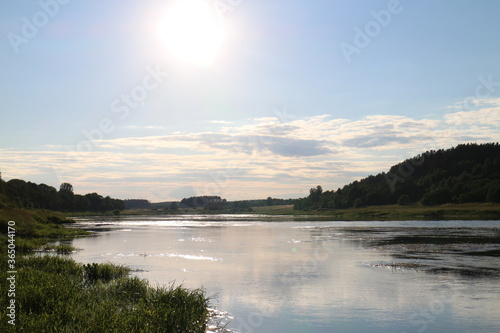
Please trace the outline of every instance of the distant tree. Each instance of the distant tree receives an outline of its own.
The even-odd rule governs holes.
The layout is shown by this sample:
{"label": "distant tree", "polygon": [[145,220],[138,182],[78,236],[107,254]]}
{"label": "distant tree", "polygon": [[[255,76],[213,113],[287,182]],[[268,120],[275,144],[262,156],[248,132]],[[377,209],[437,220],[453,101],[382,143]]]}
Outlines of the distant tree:
{"label": "distant tree", "polygon": [[206,208],[211,203],[207,196],[197,196],[195,197],[193,197],[193,207],[196,208]]}
{"label": "distant tree", "polygon": [[334,208],[338,209],[342,207],[342,204],[341,195],[338,194],[338,191],[337,191],[334,196],[333,201],[333,208]]}
{"label": "distant tree", "polygon": [[[96,206],[100,211],[117,209],[120,210],[124,209],[123,200],[115,199],[109,197],[103,198],[95,193],[88,196],[84,196],[73,193],[73,186],[68,183],[61,184],[58,192],[54,187],[44,184],[38,184],[18,179],[13,179],[6,183],[0,179],[0,183],[4,188],[4,192],[0,199],[5,199],[12,204],[21,208],[28,208],[47,209],[67,211],[97,211]],[[97,196],[98,200],[90,201],[94,196]]]}
{"label": "distant tree", "polygon": [[353,207],[355,208],[359,208],[363,206],[363,202],[361,198],[356,198],[353,202]]}
{"label": "distant tree", "polygon": [[58,194],[56,188],[53,187],[45,184],[39,184],[38,187],[39,196],[38,202],[40,206],[40,208],[55,209],[57,208]]}
{"label": "distant tree", "polygon": [[94,192],[95,193],[90,193],[85,195],[85,196],[88,200],[90,203],[90,210],[93,211],[100,211],[102,207],[103,197],[100,195]]}
{"label": "distant tree", "polygon": [[450,203],[452,198],[452,192],[446,189],[437,189],[438,190],[436,190],[426,193],[422,199],[422,204],[427,205],[437,205],[441,204]]}
{"label": "distant tree", "polygon": [[226,204],[226,200],[221,198],[220,196],[194,196],[196,197],[183,198],[180,203],[181,207],[198,208],[220,209]]}
{"label": "distant tree", "polygon": [[487,201],[490,202],[500,203],[500,185],[497,184],[489,188],[486,198]]}
{"label": "distant tree", "polygon": [[102,199],[101,204],[100,210],[103,211],[109,211],[113,210],[113,200],[111,197],[107,196]]}
{"label": "distant tree", "polygon": [[2,180],[1,171],[0,173],[0,194],[4,193],[4,187],[5,187],[4,183],[5,183],[3,179]]}
{"label": "distant tree", "polygon": [[470,192],[465,192],[467,193],[463,193],[458,196],[458,202],[461,203],[468,203],[476,201],[475,198],[475,196]]}
{"label": "distant tree", "polygon": [[75,196],[73,192],[73,187],[71,184],[67,183],[63,183],[60,187],[58,194],[59,209],[63,210],[64,211],[74,211],[75,209]]}
{"label": "distant tree", "polygon": [[79,195],[75,195],[74,199],[75,205],[75,210],[80,211],[91,211],[91,203],[89,199],[85,196]]}
{"label": "distant tree", "polygon": [[149,200],[143,199],[127,199],[123,201],[124,205],[124,208],[127,209],[150,209],[151,207],[151,203]]}
{"label": "distant tree", "polygon": [[28,189],[28,184],[24,180],[16,179],[12,179],[5,183],[5,188],[6,186],[5,192],[14,204],[19,207],[27,207],[29,202]]}
{"label": "distant tree", "polygon": [[313,205],[314,206],[319,206],[320,199],[323,192],[322,186],[319,185],[315,188],[311,188],[310,190],[309,199]]}
{"label": "distant tree", "polygon": [[271,206],[273,205],[273,201],[272,197],[268,197],[266,200],[266,204],[267,206]]}
{"label": "distant tree", "polygon": [[497,172],[499,172],[498,170],[500,170],[500,154],[497,154],[496,158],[495,158],[493,167],[494,167],[496,171],[497,169]]}
{"label": "distant tree", "polygon": [[62,183],[60,186],[60,191],[67,191],[73,193],[73,186],[69,183]]}
{"label": "distant tree", "polygon": [[410,198],[409,196],[405,194],[406,195],[401,195],[398,200],[398,205],[403,206],[408,205],[410,202]]}

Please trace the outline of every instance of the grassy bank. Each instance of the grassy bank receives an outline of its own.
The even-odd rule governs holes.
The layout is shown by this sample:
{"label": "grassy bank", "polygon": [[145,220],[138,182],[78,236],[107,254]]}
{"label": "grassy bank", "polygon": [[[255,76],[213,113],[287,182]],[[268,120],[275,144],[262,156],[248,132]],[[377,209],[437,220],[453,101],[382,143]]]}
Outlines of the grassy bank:
{"label": "grassy bank", "polygon": [[292,205],[284,206],[273,206],[253,207],[255,213],[261,214],[280,215],[291,215],[295,216],[308,215],[312,215],[319,216],[333,220],[344,220],[348,221],[355,220],[500,220],[500,204],[482,203],[475,204],[449,204],[437,206],[407,205],[409,206],[390,205],[386,206],[374,206],[358,208],[331,210],[313,210],[309,211],[293,210]]}
{"label": "grassy bank", "polygon": [[[128,268],[111,264],[96,264],[82,265],[69,258],[55,254],[44,254],[39,251],[55,250],[45,246],[48,241],[58,238],[86,236],[86,232],[80,230],[64,227],[64,223],[70,222],[61,214],[45,211],[28,211],[16,209],[0,210],[1,251],[0,256],[2,265],[15,273],[10,273],[3,268],[0,272],[0,284],[1,288],[0,301],[4,310],[0,312],[0,332],[168,332],[205,332],[210,315],[208,308],[208,300],[201,289],[189,290],[181,286],[151,287],[146,280],[130,276]],[[9,244],[16,244],[15,256],[8,257]],[[15,317],[7,316],[12,299],[15,306]],[[15,221],[15,234],[8,227],[10,220]],[[12,237],[8,237],[9,230]]]}
{"label": "grassy bank", "polygon": [[35,251],[44,251],[67,252],[73,250],[65,246],[58,246],[48,245],[47,243],[58,239],[87,236],[89,233],[83,230],[74,229],[65,227],[65,224],[70,224],[75,221],[69,219],[62,213],[43,210],[26,210],[15,208],[8,209],[0,209],[0,232],[2,236],[2,247],[5,242],[4,238],[7,233],[8,227],[8,221],[15,221],[16,252],[20,254],[29,253]]}
{"label": "grassy bank", "polygon": [[286,215],[293,216],[298,219],[307,215],[309,219],[313,215],[322,219],[351,221],[356,220],[500,220],[500,204],[496,203],[470,203],[466,204],[449,204],[433,206],[413,205],[402,206],[398,205],[372,206],[358,208],[319,210],[294,210],[292,205],[259,206],[239,211],[233,209],[227,210],[217,210],[184,208],[173,211],[143,209],[122,211],[120,215],[124,216],[155,215],[189,215],[204,214],[208,215],[227,214],[249,214]]}

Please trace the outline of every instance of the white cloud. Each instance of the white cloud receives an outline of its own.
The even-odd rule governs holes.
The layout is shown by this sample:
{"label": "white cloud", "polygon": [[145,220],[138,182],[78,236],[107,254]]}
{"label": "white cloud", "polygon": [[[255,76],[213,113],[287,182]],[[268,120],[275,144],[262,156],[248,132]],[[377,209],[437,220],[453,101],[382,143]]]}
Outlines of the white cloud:
{"label": "white cloud", "polygon": [[100,140],[95,142],[90,153],[77,153],[74,147],[48,146],[45,151],[15,151],[6,149],[0,150],[0,170],[5,178],[20,178],[56,186],[63,181],[68,181],[81,191],[97,191],[123,198],[142,197],[157,201],[174,199],[175,189],[192,188],[194,193],[223,195],[229,199],[279,197],[281,193],[297,193],[319,184],[327,188],[336,188],[361,177],[387,170],[391,165],[430,149],[448,148],[464,142],[500,142],[500,99],[486,101],[479,110],[449,113],[441,119],[417,119],[396,115],[374,115],[355,120],[333,118],[329,114],[300,119],[294,118],[285,123],[274,117],[252,119],[240,126],[220,121],[218,130],[207,132],[185,133]]}
{"label": "white cloud", "polygon": [[163,128],[165,127],[161,126],[154,125],[146,126],[129,125],[121,127],[124,129],[141,130],[158,130],[165,129]]}
{"label": "white cloud", "polygon": [[210,123],[215,124],[231,124],[234,122],[223,120],[213,120],[211,121],[210,122]]}
{"label": "white cloud", "polygon": [[447,123],[454,126],[473,125],[485,125],[489,126],[500,127],[500,108],[496,107],[490,107],[479,110],[473,111],[466,111],[451,113],[446,115],[445,119]]}

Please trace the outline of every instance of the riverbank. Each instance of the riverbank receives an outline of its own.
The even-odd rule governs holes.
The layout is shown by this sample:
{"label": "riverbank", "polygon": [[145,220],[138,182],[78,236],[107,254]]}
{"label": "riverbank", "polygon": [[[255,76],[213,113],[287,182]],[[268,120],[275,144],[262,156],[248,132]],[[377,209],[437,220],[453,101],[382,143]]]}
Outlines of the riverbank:
{"label": "riverbank", "polygon": [[[376,221],[381,220],[389,221],[408,220],[500,220],[500,204],[496,203],[469,203],[467,204],[449,204],[433,206],[413,205],[399,206],[401,205],[371,206],[358,208],[340,209],[306,210],[294,210],[292,205],[259,206],[239,211],[234,209],[228,210],[213,210],[198,208],[183,208],[175,210],[144,209],[128,210],[124,210],[119,214],[126,216],[149,215],[188,215],[201,214],[205,215],[216,214],[258,214],[292,216],[297,219],[313,217],[335,221],[355,221],[359,220],[366,221],[372,220]],[[100,214],[92,213],[69,214],[68,216],[112,216],[111,213]]]}
{"label": "riverbank", "polygon": [[308,211],[298,210],[293,210],[292,205],[282,206],[271,206],[253,207],[254,213],[258,214],[279,215],[291,215],[295,216],[308,215],[320,216],[334,221],[377,220],[385,220],[389,221],[402,220],[500,220],[500,204],[486,203],[474,203],[472,204],[450,204],[435,206],[409,205],[405,206],[394,205],[380,206],[373,206],[357,208],[326,210],[312,210]]}
{"label": "riverbank", "polygon": [[9,208],[0,210],[1,263],[9,269],[0,271],[0,303],[11,307],[0,313],[0,331],[5,332],[23,331],[30,332],[50,332],[54,331],[91,332],[129,331],[134,332],[205,332],[211,315],[208,305],[209,300],[202,289],[189,290],[181,286],[151,287],[147,281],[129,275],[130,271],[127,267],[110,264],[80,264],[61,254],[75,251],[73,247],[46,244],[59,239],[89,236],[87,231],[65,227],[73,222],[61,213],[55,212]]}

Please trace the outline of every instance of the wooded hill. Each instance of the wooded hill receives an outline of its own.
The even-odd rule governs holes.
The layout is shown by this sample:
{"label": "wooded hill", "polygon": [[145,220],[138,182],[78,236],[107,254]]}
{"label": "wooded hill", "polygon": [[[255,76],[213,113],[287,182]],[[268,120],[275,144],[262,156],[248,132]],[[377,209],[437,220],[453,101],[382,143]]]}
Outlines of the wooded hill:
{"label": "wooded hill", "polygon": [[333,209],[379,205],[399,204],[404,205],[415,203],[420,203],[424,205],[435,205],[449,203],[491,202],[500,202],[500,143],[475,144],[469,143],[445,150],[429,151],[406,160],[390,168],[389,172],[384,172],[354,182],[336,190],[323,191],[322,187],[311,188],[309,196],[295,203],[294,209],[304,210],[313,209]]}

